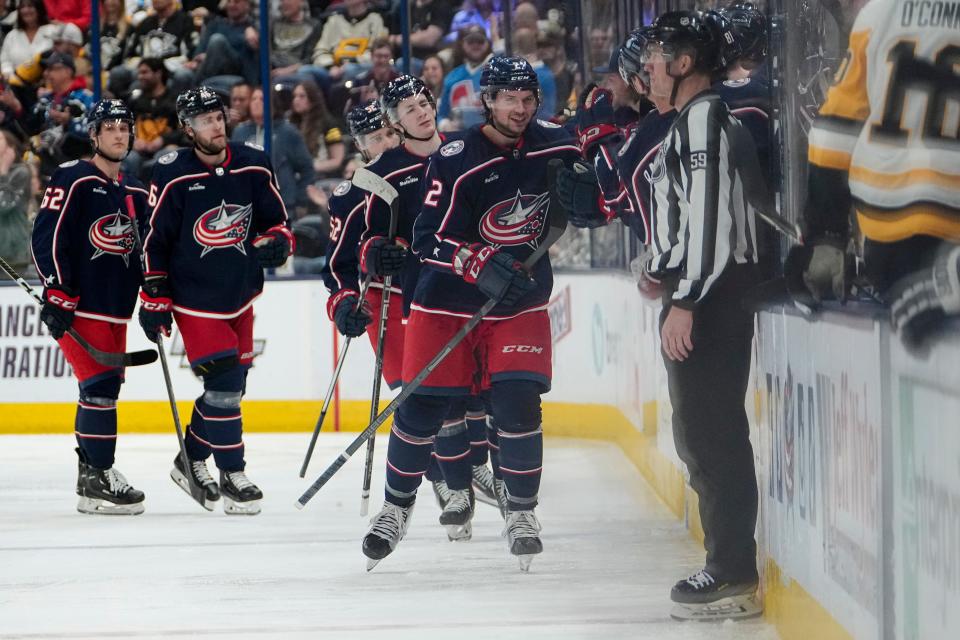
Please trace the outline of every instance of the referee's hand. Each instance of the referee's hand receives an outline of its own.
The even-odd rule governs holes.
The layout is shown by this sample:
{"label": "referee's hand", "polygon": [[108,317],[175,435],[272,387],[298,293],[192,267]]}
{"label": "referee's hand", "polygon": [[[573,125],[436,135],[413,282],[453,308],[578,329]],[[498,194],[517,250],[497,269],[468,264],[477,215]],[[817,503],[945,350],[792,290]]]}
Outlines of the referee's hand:
{"label": "referee's hand", "polygon": [[661,337],[662,349],[668,358],[675,361],[683,361],[689,356],[693,349],[692,337],[693,315],[692,311],[672,306],[661,330]]}

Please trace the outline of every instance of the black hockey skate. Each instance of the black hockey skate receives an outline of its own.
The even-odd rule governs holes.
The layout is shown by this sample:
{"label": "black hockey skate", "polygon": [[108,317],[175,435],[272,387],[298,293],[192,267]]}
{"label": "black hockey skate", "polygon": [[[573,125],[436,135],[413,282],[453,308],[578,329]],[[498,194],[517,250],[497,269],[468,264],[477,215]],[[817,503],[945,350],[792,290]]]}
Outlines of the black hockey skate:
{"label": "black hockey skate", "polygon": [[220,490],[224,500],[224,512],[229,515],[255,515],[261,512],[260,501],[263,495],[260,489],[246,477],[243,471],[229,471],[220,470]]}
{"label": "black hockey skate", "polygon": [[363,540],[362,547],[364,555],[368,558],[367,565],[367,571],[372,570],[380,561],[391,553],[403,538],[407,530],[414,505],[407,507],[398,506],[386,501],[382,510],[371,519],[371,527]]}
{"label": "black hockey skate", "polygon": [[507,538],[511,554],[517,557],[522,571],[527,572],[534,556],[543,551],[543,546],[539,536],[541,526],[533,510],[507,511],[505,527],[503,533]]}
{"label": "black hockey skate", "polygon": [[747,618],[761,615],[762,609],[756,597],[758,584],[756,580],[744,581],[726,581],[717,579],[705,570],[701,570],[688,578],[678,581],[671,591],[671,600],[675,603],[670,615],[676,620],[717,620]]}
{"label": "black hockey skate", "polygon": [[441,510],[445,509],[447,504],[449,501],[452,493],[444,480],[431,481],[434,494]]}
{"label": "black hockey skate", "polygon": [[462,490],[450,490],[450,497],[438,520],[445,527],[449,541],[466,541],[472,539],[472,520],[475,504],[475,495],[472,487]]}
{"label": "black hockey skate", "polygon": [[100,469],[90,466],[81,459],[78,463],[78,478],[76,492],[80,496],[77,507],[78,512],[89,514],[120,515],[137,515],[144,511],[144,493],[133,488],[116,468]]}
{"label": "black hockey skate", "polygon": [[499,506],[494,486],[495,478],[490,468],[486,465],[472,466],[472,485],[474,490],[476,501],[496,507]]}
{"label": "black hockey skate", "polygon": [[194,484],[202,489],[202,506],[209,511],[213,511],[215,504],[220,498],[220,488],[209,472],[205,460],[190,460],[189,471],[183,468],[182,455],[178,454],[174,460],[174,467],[170,473],[171,479],[189,495],[193,497],[190,484],[191,480]]}

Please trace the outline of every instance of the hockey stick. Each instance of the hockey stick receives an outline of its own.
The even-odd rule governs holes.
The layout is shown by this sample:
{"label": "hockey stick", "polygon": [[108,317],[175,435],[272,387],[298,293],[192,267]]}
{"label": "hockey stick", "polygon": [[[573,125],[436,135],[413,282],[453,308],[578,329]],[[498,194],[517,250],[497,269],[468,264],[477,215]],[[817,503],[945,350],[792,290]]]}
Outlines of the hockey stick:
{"label": "hockey stick", "polygon": [[[339,379],[352,338],[347,337],[338,355],[336,367],[325,397],[320,414],[314,428],[299,474],[299,478],[304,478],[316,444],[323,423],[328,412],[333,395]],[[372,277],[368,275],[362,285],[357,305],[363,305]]]}
{"label": "hockey stick", "polygon": [[[373,386],[371,396],[370,422],[374,422],[379,412],[379,403],[389,308],[392,280],[392,276],[385,276],[383,285],[378,325]],[[360,168],[355,172],[353,183],[383,199],[390,206],[390,216],[388,242],[394,242],[399,221],[399,193],[388,181],[368,170]],[[368,512],[376,434],[375,431],[367,441],[367,447],[361,497],[360,516],[365,517]]]}
{"label": "hockey stick", "polygon": [[[337,473],[356,451],[396,410],[399,405],[414,392],[433,371],[497,304],[497,299],[489,299],[464,325],[434,357],[401,391],[385,408],[370,425],[363,430],[356,438],[313,483],[297,501],[296,507],[301,510],[325,484]],[[567,225],[567,211],[559,204],[555,192],[556,174],[563,161],[555,158],[548,163],[548,185],[551,194],[548,215],[549,226],[546,237],[532,254],[524,261],[523,266],[528,272],[536,263],[563,234]]]}
{"label": "hockey stick", "polygon": [[[181,462],[183,465],[185,478],[188,484],[190,494],[193,499],[206,509],[212,511],[212,507],[208,508],[204,500],[205,490],[194,482],[189,458],[186,452],[185,440],[175,396],[172,386],[172,381],[161,335],[158,331],[155,341],[157,345],[167,393],[180,449]],[[136,246],[141,255],[143,250],[136,224],[136,213],[132,195],[127,195],[125,201],[128,215],[134,225],[134,234]]]}
{"label": "hockey stick", "polygon": [[[66,332],[98,363],[111,368],[121,368],[147,365],[157,360],[157,353],[152,350],[147,350],[125,353],[108,352],[97,349],[88,342],[71,326]],[[10,265],[0,256],[0,268],[38,303],[43,305],[43,299],[35,289]]]}

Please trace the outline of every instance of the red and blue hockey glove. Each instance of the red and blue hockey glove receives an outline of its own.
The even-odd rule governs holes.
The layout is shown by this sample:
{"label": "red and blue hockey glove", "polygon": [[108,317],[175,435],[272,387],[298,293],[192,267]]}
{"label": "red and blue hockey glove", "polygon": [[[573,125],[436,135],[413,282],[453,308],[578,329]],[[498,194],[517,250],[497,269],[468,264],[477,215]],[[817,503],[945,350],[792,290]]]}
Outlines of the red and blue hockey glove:
{"label": "red and blue hockey glove", "polygon": [[359,293],[352,290],[344,289],[329,298],[327,305],[328,316],[335,324],[338,330],[343,335],[350,338],[354,338],[363,334],[372,320],[371,315],[365,304],[358,307]]}
{"label": "red and blue hockey glove", "polygon": [[523,296],[536,288],[536,283],[529,275],[518,260],[508,253],[501,252],[489,246],[474,244],[468,249],[460,249],[472,253],[461,261],[463,279],[470,284],[474,284],[486,295],[504,305],[513,306]]}
{"label": "red and blue hockey glove", "polygon": [[612,218],[601,207],[602,195],[595,170],[584,162],[576,161],[572,169],[562,166],[557,173],[556,190],[560,204],[567,210],[570,223],[577,228],[586,228],[590,229],[605,226]]}
{"label": "red and blue hockey glove", "polygon": [[147,338],[153,342],[157,342],[160,334],[167,336],[171,334],[172,320],[172,299],[168,281],[165,275],[145,276],[145,282],[140,293],[141,304],[139,312],[139,322]]}
{"label": "red and blue hockey glove", "polygon": [[366,240],[361,247],[360,259],[364,272],[371,275],[382,277],[399,275],[406,261],[408,253],[408,246],[406,242],[399,238],[393,243],[383,236],[375,236]]}
{"label": "red and blue hockey glove", "polygon": [[79,302],[79,296],[75,296],[69,288],[61,285],[51,285],[44,290],[43,303],[40,314],[40,319],[47,327],[52,337],[57,340],[61,339],[73,323],[77,306]]}
{"label": "red and blue hockey glove", "polygon": [[907,348],[921,355],[928,349],[928,339],[940,330],[949,318],[960,316],[960,245],[945,244],[938,254],[932,267],[913,273],[898,280],[891,289],[890,295],[892,324]]}
{"label": "red and blue hockey glove", "polygon": [[276,225],[254,239],[253,244],[257,251],[257,258],[261,268],[276,268],[282,266],[295,249],[295,239],[289,228],[284,225]]}
{"label": "red and blue hockey glove", "polygon": [[619,129],[615,123],[613,100],[610,92],[591,83],[583,91],[577,112],[578,132],[581,153],[584,158],[590,158],[590,151],[598,144],[617,141],[622,136]]}

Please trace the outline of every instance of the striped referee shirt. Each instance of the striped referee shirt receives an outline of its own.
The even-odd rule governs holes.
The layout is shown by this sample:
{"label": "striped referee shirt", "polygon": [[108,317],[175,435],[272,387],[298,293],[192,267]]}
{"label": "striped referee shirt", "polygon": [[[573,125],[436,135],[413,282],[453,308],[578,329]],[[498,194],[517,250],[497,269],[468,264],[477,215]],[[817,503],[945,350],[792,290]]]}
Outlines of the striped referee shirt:
{"label": "striped referee shirt", "polygon": [[759,174],[755,148],[749,134],[729,111],[727,106],[716,93],[705,91],[692,99],[677,116],[669,130],[654,162],[646,173],[651,186],[651,206],[653,223],[651,273],[679,281],[672,297],[676,306],[691,310],[703,299],[729,264],[757,263],[756,228],[754,210],[749,201],[758,185],[745,183],[757,180]]}

